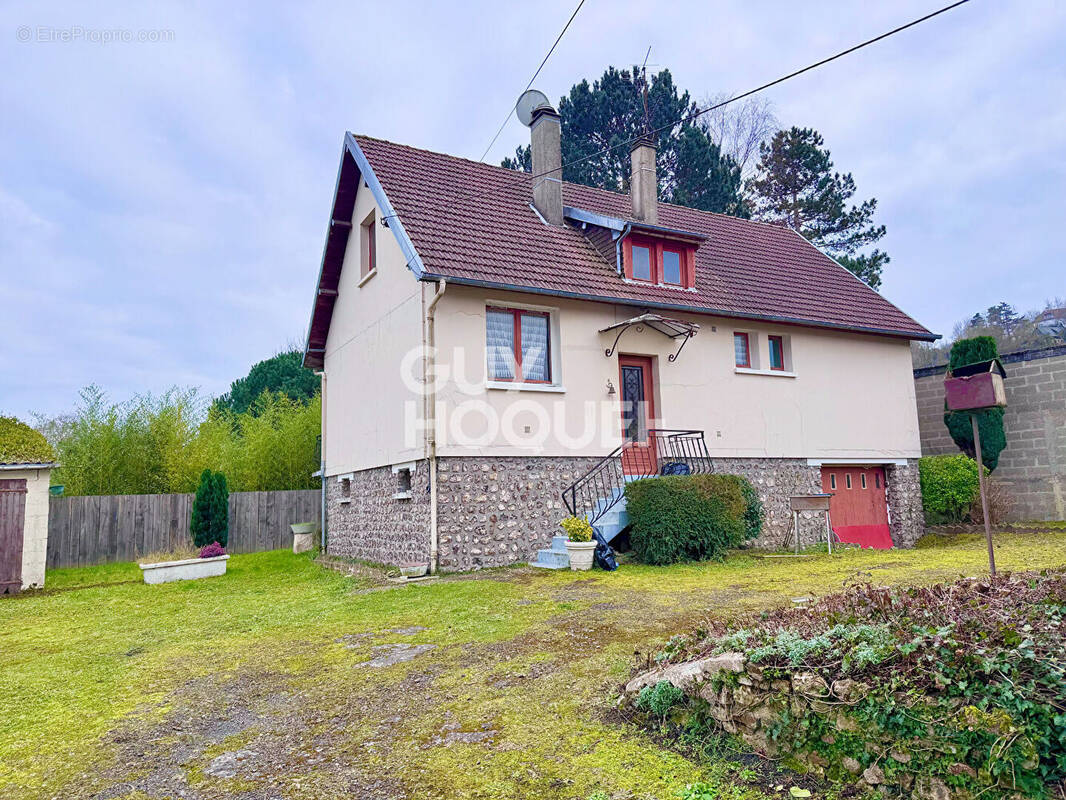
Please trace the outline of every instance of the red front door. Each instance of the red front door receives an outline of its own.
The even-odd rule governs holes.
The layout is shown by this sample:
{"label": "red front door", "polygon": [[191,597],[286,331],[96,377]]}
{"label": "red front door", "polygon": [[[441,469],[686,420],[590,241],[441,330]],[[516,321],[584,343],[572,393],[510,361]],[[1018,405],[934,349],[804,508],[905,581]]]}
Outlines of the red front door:
{"label": "red front door", "polygon": [[830,502],[830,514],[833,531],[842,542],[887,550],[893,546],[888,521],[885,475],[882,467],[822,466],[822,490],[832,495]]}
{"label": "red front door", "polygon": [[649,357],[619,355],[620,375],[622,428],[624,444],[622,459],[623,472],[627,475],[652,475],[658,472],[654,434],[649,432],[648,421],[655,418],[652,361]]}

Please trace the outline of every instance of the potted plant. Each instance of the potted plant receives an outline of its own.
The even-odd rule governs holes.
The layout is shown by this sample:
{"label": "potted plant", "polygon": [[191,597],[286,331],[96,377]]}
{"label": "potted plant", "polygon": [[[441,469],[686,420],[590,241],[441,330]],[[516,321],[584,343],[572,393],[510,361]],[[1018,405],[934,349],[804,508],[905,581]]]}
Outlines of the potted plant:
{"label": "potted plant", "polygon": [[566,548],[569,558],[571,570],[582,571],[591,569],[597,544],[593,539],[593,530],[591,524],[585,519],[571,516],[564,519],[560,524],[567,536]]}
{"label": "potted plant", "polygon": [[187,580],[224,575],[229,557],[224,548],[216,541],[201,548],[197,554],[195,550],[183,550],[159,555],[155,557],[149,556],[144,563],[139,563],[145,583],[156,584],[180,580]]}

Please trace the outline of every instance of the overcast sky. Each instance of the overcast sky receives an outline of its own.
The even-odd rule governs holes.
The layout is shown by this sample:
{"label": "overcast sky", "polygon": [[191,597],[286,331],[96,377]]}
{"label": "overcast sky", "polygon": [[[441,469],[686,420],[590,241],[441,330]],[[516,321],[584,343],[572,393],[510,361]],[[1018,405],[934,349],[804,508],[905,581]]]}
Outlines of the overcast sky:
{"label": "overcast sky", "polygon": [[[467,157],[478,157],[576,4],[576,0],[539,0],[533,3],[418,3],[393,0],[383,3],[154,3],[107,9],[47,2],[0,5],[0,170],[0,414],[61,413],[76,405],[79,387],[96,382],[115,400],[177,384],[217,395],[255,362],[304,337],[345,129]],[[1027,310],[1066,292],[1066,55],[1066,3],[1056,0],[975,0],[953,12],[767,92],[783,125],[813,126],[823,134],[838,169],[853,172],[859,196],[879,198],[879,221],[888,227],[883,294],[930,328],[947,334],[957,320],[1003,299]],[[890,3],[818,0],[797,13],[791,0],[650,3],[588,0],[535,85],[555,100],[577,80],[640,61],[650,44],[652,64],[666,66],[695,97],[748,89],[941,6],[947,0],[896,0]],[[495,163],[528,138],[528,131],[512,118],[488,159]],[[91,42],[115,30],[169,41]]]}

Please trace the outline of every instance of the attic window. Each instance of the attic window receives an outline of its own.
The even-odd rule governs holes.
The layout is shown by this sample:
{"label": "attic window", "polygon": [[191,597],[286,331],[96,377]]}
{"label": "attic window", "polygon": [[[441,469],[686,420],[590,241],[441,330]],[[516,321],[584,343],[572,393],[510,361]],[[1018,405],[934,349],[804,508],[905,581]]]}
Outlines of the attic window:
{"label": "attic window", "polygon": [[372,211],[360,226],[361,257],[360,274],[361,279],[365,279],[376,272],[376,246],[375,215]]}
{"label": "attic window", "polygon": [[691,288],[695,285],[694,274],[695,248],[690,245],[667,240],[661,240],[633,234],[624,241],[624,272],[626,278],[635,281],[682,288]]}

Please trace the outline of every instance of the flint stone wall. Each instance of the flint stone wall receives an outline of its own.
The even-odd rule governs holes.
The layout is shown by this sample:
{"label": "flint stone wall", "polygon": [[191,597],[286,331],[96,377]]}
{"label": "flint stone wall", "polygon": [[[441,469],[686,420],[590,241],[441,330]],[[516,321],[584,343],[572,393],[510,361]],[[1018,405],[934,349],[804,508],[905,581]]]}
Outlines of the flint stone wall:
{"label": "flint stone wall", "polygon": [[[897,786],[907,796],[921,800],[950,800],[951,792],[945,783],[936,778],[918,777],[902,771],[894,780],[889,780],[876,761],[864,768],[860,760],[870,761],[865,750],[843,757],[840,764],[831,764],[816,752],[784,752],[771,731],[786,711],[794,721],[812,712],[829,718],[840,732],[863,733],[859,723],[848,712],[848,708],[863,698],[870,690],[866,684],[849,679],[839,679],[830,683],[814,672],[797,672],[788,677],[769,679],[757,664],[749,663],[743,653],[730,652],[649,671],[632,679],[624,688],[625,697],[632,703],[643,689],[665,681],[689,695],[706,701],[709,713],[726,732],[737,735],[760,752],[770,757],[791,756],[804,763],[812,773],[824,776],[828,770],[834,774],[850,775],[853,782],[866,787],[890,789]],[[908,764],[912,758],[901,748],[892,749],[892,742],[878,742],[899,765]],[[714,681],[722,675],[726,680]]]}

